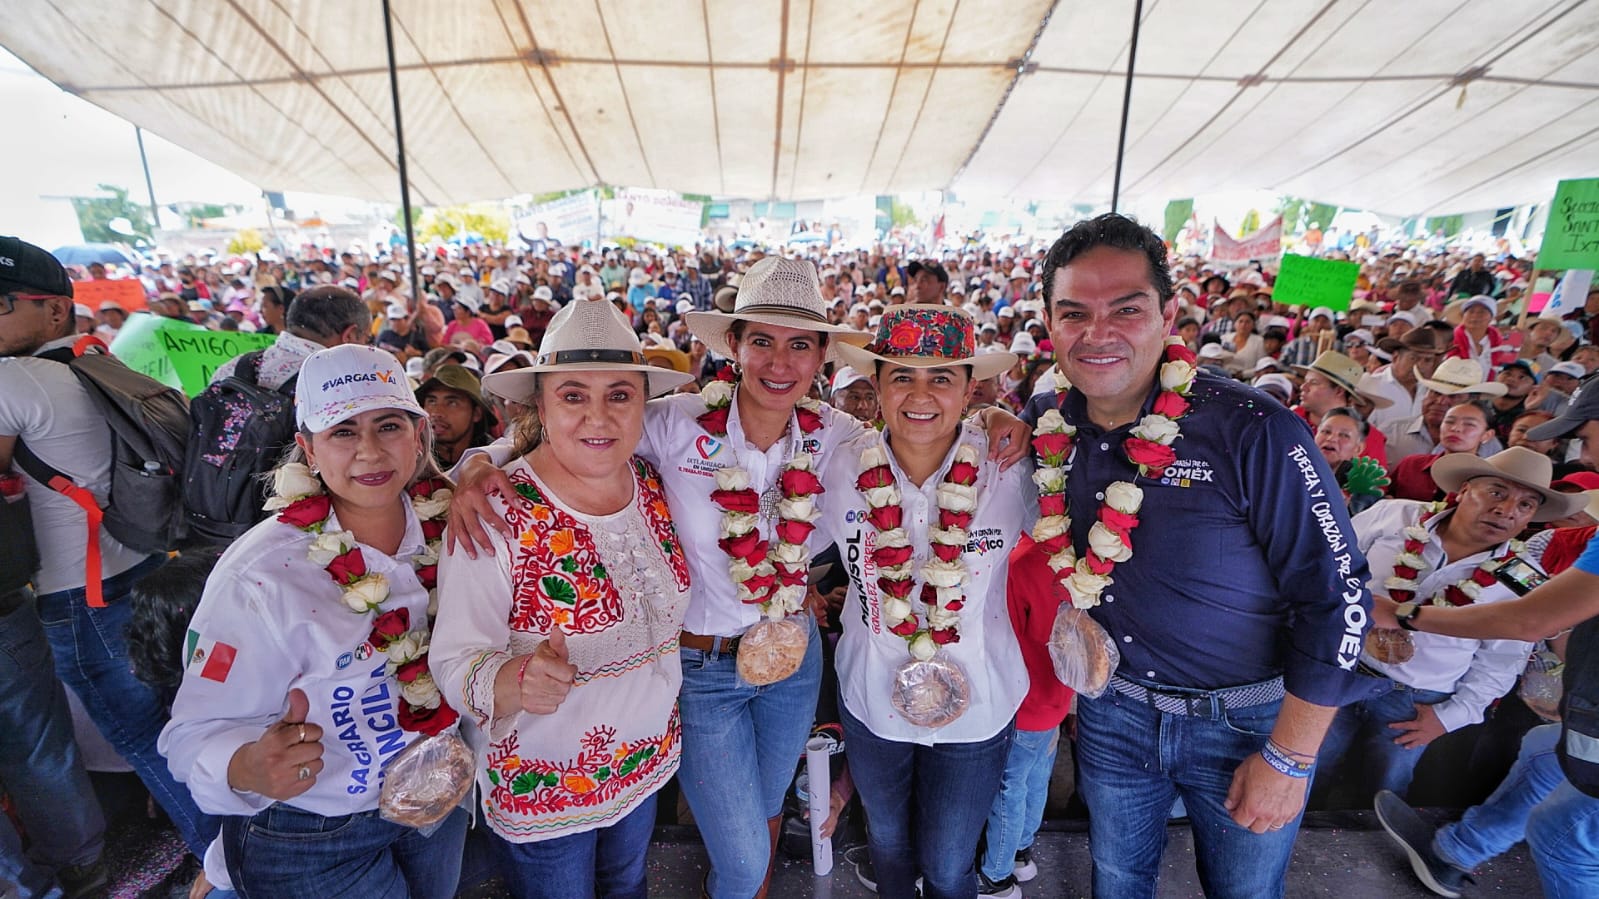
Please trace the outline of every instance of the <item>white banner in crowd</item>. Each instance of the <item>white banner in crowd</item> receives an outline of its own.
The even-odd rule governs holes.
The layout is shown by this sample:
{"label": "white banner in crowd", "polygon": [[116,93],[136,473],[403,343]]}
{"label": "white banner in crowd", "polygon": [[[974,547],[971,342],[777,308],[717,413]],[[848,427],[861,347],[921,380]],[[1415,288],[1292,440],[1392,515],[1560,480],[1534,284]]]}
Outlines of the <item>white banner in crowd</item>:
{"label": "white banner in crowd", "polygon": [[581,244],[596,239],[600,232],[600,204],[596,190],[586,190],[548,202],[534,205],[518,216],[516,224],[519,235],[526,241],[554,239],[564,244]]}
{"label": "white banner in crowd", "polygon": [[701,227],[703,202],[687,199],[671,191],[630,188],[621,188],[616,191],[615,199],[603,201],[604,233],[607,238],[626,237],[669,246],[692,247],[702,240]]}
{"label": "white banner in crowd", "polygon": [[1567,271],[1555,289],[1549,301],[1539,314],[1550,317],[1563,316],[1582,307],[1585,302],[1595,274],[1594,270],[1573,269]]}
{"label": "white banner in crowd", "polygon": [[1243,264],[1253,260],[1259,260],[1263,262],[1274,261],[1281,255],[1281,245],[1283,221],[1280,215],[1248,237],[1241,239],[1234,238],[1217,222],[1214,227],[1214,236],[1210,258],[1216,262],[1226,264]]}

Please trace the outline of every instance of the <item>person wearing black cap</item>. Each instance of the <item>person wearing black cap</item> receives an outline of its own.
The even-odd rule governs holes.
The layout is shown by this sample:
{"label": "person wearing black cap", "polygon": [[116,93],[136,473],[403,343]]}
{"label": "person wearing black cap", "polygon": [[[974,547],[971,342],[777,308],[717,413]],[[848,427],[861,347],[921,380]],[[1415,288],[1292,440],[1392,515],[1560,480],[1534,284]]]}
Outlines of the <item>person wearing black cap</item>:
{"label": "person wearing black cap", "polygon": [[941,305],[946,302],[945,296],[949,283],[949,276],[942,264],[932,260],[914,260],[906,267],[909,283],[908,302],[913,303]]}
{"label": "person wearing black cap", "polygon": [[1578,460],[1582,466],[1591,469],[1599,469],[1599,386],[1595,386],[1595,380],[1591,377],[1578,386],[1570,401],[1555,419],[1533,428],[1527,432],[1528,439],[1537,440],[1572,438],[1579,441],[1579,453]]}

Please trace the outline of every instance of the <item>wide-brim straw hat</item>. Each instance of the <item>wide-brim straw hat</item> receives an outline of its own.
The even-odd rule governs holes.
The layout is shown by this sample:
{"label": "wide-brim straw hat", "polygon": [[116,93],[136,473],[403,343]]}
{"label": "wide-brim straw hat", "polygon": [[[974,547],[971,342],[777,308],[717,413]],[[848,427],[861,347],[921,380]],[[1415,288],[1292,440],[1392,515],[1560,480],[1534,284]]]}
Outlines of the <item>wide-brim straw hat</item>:
{"label": "wide-brim straw hat", "polygon": [[1542,503],[1532,518],[1532,522],[1545,522],[1567,517],[1584,508],[1590,499],[1585,495],[1562,493],[1551,488],[1553,465],[1548,456],[1522,447],[1512,447],[1485,459],[1471,453],[1450,453],[1439,458],[1431,467],[1431,474],[1436,484],[1447,492],[1454,493],[1466,482],[1479,477],[1492,476],[1536,492],[1542,497]]}
{"label": "wide-brim straw hat", "polygon": [[683,317],[691,332],[715,352],[731,355],[732,349],[727,340],[728,329],[737,321],[754,322],[829,335],[826,360],[837,360],[837,348],[843,343],[865,344],[871,336],[849,326],[831,324],[828,320],[816,268],[810,262],[779,257],[767,257],[754,264],[740,279],[737,296],[731,312],[694,311]]}
{"label": "wide-brim straw hat", "polygon": [[1504,397],[1508,391],[1508,386],[1497,381],[1486,381],[1480,364],[1472,359],[1452,357],[1443,360],[1437,365],[1431,378],[1417,378],[1418,382],[1429,390],[1446,395],[1461,395],[1466,394],[1493,397]]}
{"label": "wide-brim straw hat", "polygon": [[972,381],[985,380],[1013,368],[1018,357],[1014,353],[1002,351],[976,353],[974,320],[970,314],[956,307],[926,304],[903,304],[888,307],[881,316],[874,339],[864,347],[843,343],[838,346],[839,357],[849,366],[860,372],[876,372],[880,363],[911,367],[939,367],[970,366]]}
{"label": "wide-brim straw hat", "polygon": [[483,385],[501,396],[525,402],[533,393],[537,375],[574,370],[636,372],[647,375],[647,391],[651,397],[667,393],[694,379],[692,375],[647,364],[638,337],[626,319],[609,303],[582,302],[567,305],[552,318],[541,343],[533,367],[487,375]]}
{"label": "wide-brim straw hat", "polygon": [[1379,409],[1392,405],[1392,400],[1380,395],[1368,392],[1362,388],[1360,382],[1365,373],[1364,368],[1348,356],[1336,351],[1326,351],[1319,355],[1309,366],[1296,365],[1292,368],[1302,372],[1315,372],[1325,377],[1351,396],[1364,401]]}

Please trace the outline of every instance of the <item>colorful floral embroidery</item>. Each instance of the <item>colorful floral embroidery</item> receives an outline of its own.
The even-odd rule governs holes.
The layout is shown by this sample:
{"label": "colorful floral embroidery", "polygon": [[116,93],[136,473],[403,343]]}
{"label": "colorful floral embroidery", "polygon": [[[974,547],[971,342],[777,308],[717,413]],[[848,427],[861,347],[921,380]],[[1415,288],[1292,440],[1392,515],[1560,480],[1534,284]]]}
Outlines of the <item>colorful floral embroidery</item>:
{"label": "colorful floral embroidery", "polygon": [[579,741],[580,751],[576,757],[565,761],[521,757],[517,733],[491,746],[487,755],[487,776],[492,786],[489,802],[494,807],[518,816],[541,816],[606,804],[630,789],[651,781],[663,762],[674,757],[672,750],[680,737],[680,721],[675,708],[663,735],[630,742],[616,740],[616,728],[600,724],[589,729]]}
{"label": "colorful floral embroidery", "polygon": [[968,323],[949,310],[938,306],[903,307],[896,313],[891,328],[880,327],[873,342],[866,349],[884,357],[920,356],[969,359],[974,353],[973,333]]}

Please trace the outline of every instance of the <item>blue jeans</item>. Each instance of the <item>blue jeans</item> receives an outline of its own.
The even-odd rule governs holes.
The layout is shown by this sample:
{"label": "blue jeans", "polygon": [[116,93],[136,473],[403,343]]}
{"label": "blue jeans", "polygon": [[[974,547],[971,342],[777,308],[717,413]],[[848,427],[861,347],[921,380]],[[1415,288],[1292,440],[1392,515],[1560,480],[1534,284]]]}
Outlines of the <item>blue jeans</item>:
{"label": "blue jeans", "polygon": [[515,899],[644,899],[648,894],[645,860],[653,830],[658,794],[653,794],[615,824],[577,834],[538,842],[512,843],[490,832],[490,837],[503,877]]}
{"label": "blue jeans", "polygon": [[326,817],[278,803],[251,817],[224,817],[222,827],[226,858],[235,891],[244,899],[334,899],[339,896],[366,899],[446,899],[456,894],[469,815],[464,807],[456,809],[428,837],[414,829],[384,820],[376,810],[344,816]]}
{"label": "blue jeans", "polygon": [[1365,770],[1360,772],[1363,782],[1369,783],[1372,796],[1379,790],[1389,790],[1401,796],[1405,795],[1413,779],[1415,768],[1427,747],[1407,748],[1394,741],[1400,732],[1388,727],[1392,723],[1415,720],[1418,706],[1436,704],[1450,697],[1450,693],[1413,688],[1393,682],[1392,689],[1380,695],[1341,707],[1329,728],[1318,755],[1318,768],[1323,772],[1331,772],[1357,740],[1364,749]]}
{"label": "blue jeans", "polygon": [[1176,797],[1182,797],[1191,821],[1199,879],[1206,897],[1252,899],[1283,895],[1284,879],[1300,822],[1299,817],[1278,830],[1257,835],[1233,821],[1224,804],[1238,765],[1262,748],[1275,723],[1281,701],[1223,711],[1215,717],[1171,715],[1109,689],[1098,700],[1079,696],[1076,752],[1079,769],[1078,788],[1089,809],[1093,895],[1099,899],[1154,897],[1166,838],[1166,823]]}
{"label": "blue jeans", "polygon": [[1469,809],[1459,822],[1442,827],[1435,836],[1433,850],[1443,861],[1468,871],[1511,848],[1517,842],[1526,838],[1536,863],[1545,895],[1551,899],[1599,896],[1599,799],[1580,792],[1568,782],[1560,768],[1555,749],[1562,728],[1557,723],[1533,728],[1523,739],[1517,761],[1495,792],[1482,804]]}
{"label": "blue jeans", "polygon": [[105,821],[76,745],[65,692],[52,667],[51,652],[29,591],[25,588],[0,598],[11,611],[0,616],[0,738],[0,781],[11,795],[16,811],[31,839],[31,853],[23,854],[21,840],[8,817],[0,813],[0,880],[19,885],[23,899],[52,895],[55,868],[93,863],[103,850]]}
{"label": "blue jeans", "polygon": [[878,882],[878,894],[891,899],[917,897],[915,882],[919,875],[923,880],[921,896],[931,899],[976,899],[977,883],[974,863],[979,836],[1000,784],[1015,727],[1010,723],[995,736],[980,742],[925,745],[884,739],[874,734],[839,702],[851,774],[867,814],[869,853]]}
{"label": "blue jeans", "polygon": [[781,815],[783,800],[812,727],[821,677],[821,647],[813,616],[805,616],[810,635],[806,655],[799,669],[786,680],[760,687],[751,686],[738,676],[734,656],[689,649],[679,650],[683,679],[679,702],[682,725],[682,758],[678,780],[693,813],[712,865],[705,887],[712,899],[751,899],[765,878],[771,851],[768,820]]}
{"label": "blue jeans", "polygon": [[1058,745],[1059,728],[1043,731],[1016,730],[1006,763],[1000,788],[989,811],[985,851],[981,861],[982,872],[991,880],[998,881],[1012,874],[1017,851],[1031,846],[1041,824]]}
{"label": "blue jeans", "polygon": [[220,828],[218,820],[199,811],[186,788],[175,780],[157,749],[157,739],[170,714],[156,694],[133,675],[127,656],[125,632],[132,614],[128,599],[134,583],[164,562],[161,556],[153,556],[130,570],[102,581],[105,608],[90,608],[82,587],[39,596],[38,611],[53,652],[56,674],[75,692],[102,735],[133,768],[145,786],[173,822],[190,851],[199,859]]}

